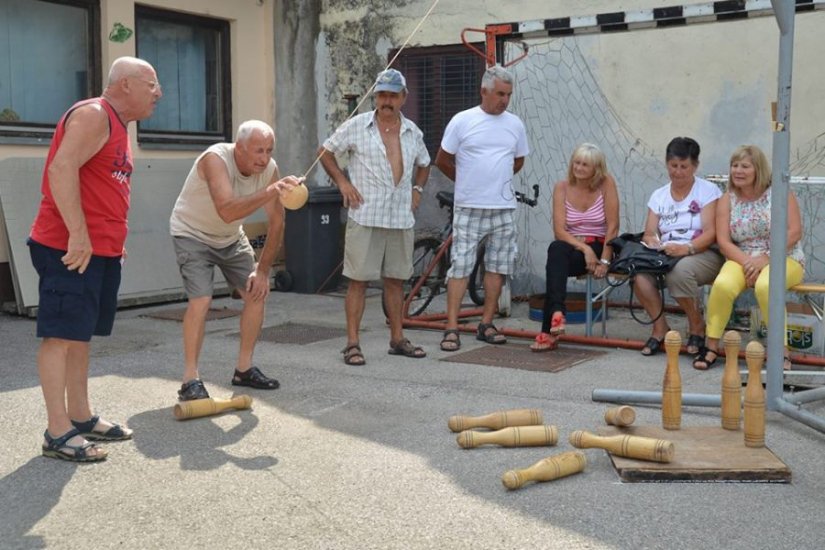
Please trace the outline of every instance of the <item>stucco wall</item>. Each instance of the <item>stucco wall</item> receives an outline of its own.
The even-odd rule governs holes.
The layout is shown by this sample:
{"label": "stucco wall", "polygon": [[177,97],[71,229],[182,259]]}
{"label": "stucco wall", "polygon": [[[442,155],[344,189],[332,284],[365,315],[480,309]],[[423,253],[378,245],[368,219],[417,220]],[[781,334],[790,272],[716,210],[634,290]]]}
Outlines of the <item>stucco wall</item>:
{"label": "stucco wall", "polygon": [[[146,0],[138,3],[145,6],[228,20],[230,25],[230,55],[232,91],[232,121],[235,128],[241,121],[254,118],[274,124],[275,69],[273,19],[274,0],[252,0],[241,2],[229,2],[222,0]],[[136,2],[130,0],[101,0],[101,32],[103,80],[112,61],[122,55],[135,55],[135,35],[122,43],[107,40],[115,22],[135,30],[134,9]],[[132,124],[130,130],[133,151],[136,161],[169,160],[194,159],[202,150],[171,151],[139,146],[136,139],[136,126]],[[46,159],[48,143],[41,145],[0,145],[0,162],[8,160],[14,164],[19,159],[33,158]],[[180,188],[191,165],[187,162],[172,164],[181,167],[166,174],[168,185]],[[9,261],[4,220],[0,219],[0,264]],[[14,185],[32,186],[39,189],[40,183],[39,174],[32,173],[25,181],[14,181]],[[142,216],[140,205],[134,205],[129,215],[133,221]],[[134,187],[141,185],[141,174],[137,169],[132,181]],[[175,270],[174,257],[158,259],[158,263],[169,264]],[[158,238],[165,238],[165,221],[158,229]],[[30,224],[32,220],[22,220],[16,223]],[[172,209],[172,203],[158,207]],[[275,158],[280,153],[276,149]]]}
{"label": "stucco wall", "polygon": [[[607,151],[612,170],[623,187],[623,230],[638,230],[643,222],[646,201],[653,188],[666,182],[662,156],[666,143],[677,134],[695,137],[703,146],[701,174],[726,173],[729,154],[740,143],[755,143],[771,152],[770,102],[776,98],[779,30],[772,15],[743,21],[693,24],[684,27],[581,36],[564,46],[559,38],[532,41],[529,59],[512,68],[519,78],[510,110],[522,115],[531,134],[533,151],[515,185],[526,189],[535,182],[542,186],[541,206],[532,210],[521,209],[523,290],[535,290],[542,277],[544,250],[551,237],[550,190],[553,182],[563,176],[571,149],[580,141],[593,141]],[[327,0],[323,7],[316,57],[319,106],[318,128],[322,137],[332,131],[347,116],[344,94],[362,95],[370,86],[376,72],[386,66],[388,51],[401,45],[433,4],[432,0],[389,1]],[[825,103],[819,100],[825,81],[818,59],[825,44],[825,11],[797,14],[791,123],[792,173],[825,177]],[[441,1],[410,41],[409,47],[458,44],[462,28],[482,28],[488,24],[661,7],[679,3],[656,1],[539,1],[507,2],[468,0]],[[816,258],[823,222],[818,214],[821,191],[815,187],[798,185],[806,227],[806,249],[810,257],[808,275],[819,279],[825,276],[825,263]],[[443,176],[434,168],[431,183],[444,185]]]}

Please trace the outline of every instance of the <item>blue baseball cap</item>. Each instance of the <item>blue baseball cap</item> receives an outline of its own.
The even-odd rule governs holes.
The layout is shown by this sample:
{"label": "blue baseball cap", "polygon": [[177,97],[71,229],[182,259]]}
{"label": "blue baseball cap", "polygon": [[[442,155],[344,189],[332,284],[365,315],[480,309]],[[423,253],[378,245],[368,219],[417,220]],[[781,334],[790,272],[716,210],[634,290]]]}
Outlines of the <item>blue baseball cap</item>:
{"label": "blue baseball cap", "polygon": [[406,91],[406,81],[402,73],[394,69],[388,69],[378,74],[375,87],[373,92],[387,92],[400,93]]}

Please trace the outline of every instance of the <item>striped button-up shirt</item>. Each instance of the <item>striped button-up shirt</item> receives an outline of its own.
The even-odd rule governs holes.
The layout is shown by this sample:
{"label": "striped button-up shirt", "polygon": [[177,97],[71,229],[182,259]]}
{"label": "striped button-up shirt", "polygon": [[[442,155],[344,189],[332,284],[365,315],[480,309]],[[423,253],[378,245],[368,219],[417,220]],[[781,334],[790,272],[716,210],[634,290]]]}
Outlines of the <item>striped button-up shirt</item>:
{"label": "striped button-up shirt", "polygon": [[334,154],[350,158],[348,168],[350,181],[365,200],[358,208],[350,208],[348,214],[353,221],[363,226],[396,229],[407,229],[413,227],[415,222],[411,205],[414,166],[424,167],[430,165],[430,157],[424,144],[422,131],[410,120],[401,115],[400,139],[403,167],[403,172],[399,183],[395,185],[391,168],[375,117],[375,110],[352,118],[341,125],[335,133],[324,142],[323,147]]}

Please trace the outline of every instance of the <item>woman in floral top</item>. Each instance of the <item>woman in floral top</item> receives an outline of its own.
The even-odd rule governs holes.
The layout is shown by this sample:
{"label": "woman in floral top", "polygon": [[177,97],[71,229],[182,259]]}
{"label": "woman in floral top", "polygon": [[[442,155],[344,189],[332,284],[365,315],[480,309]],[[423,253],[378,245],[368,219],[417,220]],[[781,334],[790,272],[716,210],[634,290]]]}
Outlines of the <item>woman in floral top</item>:
{"label": "woman in floral top", "polygon": [[[647,205],[648,209],[643,240],[650,247],[659,249],[670,256],[681,258],[664,279],[670,294],[684,310],[688,321],[687,352],[697,354],[705,343],[705,323],[697,298],[698,288],[713,282],[724,260],[715,248],[715,221],[716,205],[722,193],[716,185],[695,175],[699,162],[700,145],[690,137],[676,137],[668,144],[665,157],[670,182],[654,191]],[[647,313],[654,320],[651,334],[641,351],[642,355],[653,355],[662,350],[665,335],[670,329],[664,314],[662,299],[656,279],[648,274],[639,274],[634,279],[634,292]]]}
{"label": "woman in floral top", "polygon": [[[696,358],[693,367],[702,370],[710,368],[718,358],[719,340],[729,319],[735,298],[747,288],[753,287],[764,320],[768,319],[768,301],[771,221],[771,170],[765,154],[757,146],[747,145],[738,148],[730,158],[730,188],[719,201],[716,222],[717,241],[726,261],[712,286],[707,311],[707,346]],[[804,276],[804,255],[801,244],[802,226],[800,211],[795,195],[791,191],[788,197],[786,267],[786,289],[799,284]],[[790,360],[786,349],[785,369],[790,369]]]}

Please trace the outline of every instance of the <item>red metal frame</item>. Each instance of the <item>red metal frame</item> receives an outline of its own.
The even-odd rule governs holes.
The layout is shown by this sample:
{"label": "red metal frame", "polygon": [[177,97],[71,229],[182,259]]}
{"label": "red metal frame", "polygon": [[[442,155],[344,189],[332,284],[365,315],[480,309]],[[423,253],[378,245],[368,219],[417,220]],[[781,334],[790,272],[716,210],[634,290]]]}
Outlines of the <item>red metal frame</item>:
{"label": "red metal frame", "polygon": [[[498,35],[510,35],[514,32],[512,24],[500,24],[498,25],[487,25],[484,29],[470,28],[463,29],[461,33],[461,39],[463,44],[472,51],[484,59],[488,67],[496,65],[496,43]],[[467,32],[483,33],[485,36],[485,48],[486,52],[483,52],[471,43],[465,36]],[[501,66],[507,67],[511,66],[523,59],[528,55],[528,46],[522,42],[521,47],[524,53]]]}

